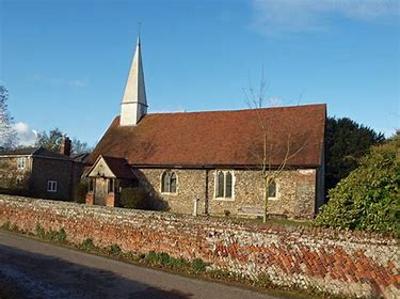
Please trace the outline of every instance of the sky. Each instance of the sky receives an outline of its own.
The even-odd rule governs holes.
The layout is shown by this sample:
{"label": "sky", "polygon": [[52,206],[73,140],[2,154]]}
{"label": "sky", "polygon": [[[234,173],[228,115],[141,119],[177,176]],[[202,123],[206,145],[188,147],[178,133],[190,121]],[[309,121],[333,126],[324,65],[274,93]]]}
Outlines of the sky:
{"label": "sky", "polygon": [[390,136],[400,125],[400,0],[246,0],[203,0],[136,1],[86,0],[0,0],[0,83],[9,90],[9,106],[22,145],[33,143],[36,132],[57,127],[70,136],[95,145],[119,111],[123,92],[138,33],[140,22],[143,60],[149,112],[163,112],[248,109],[247,91],[252,88],[256,90],[263,80],[268,86],[265,93],[266,103],[274,106],[319,103],[327,103],[329,116],[347,117]]}

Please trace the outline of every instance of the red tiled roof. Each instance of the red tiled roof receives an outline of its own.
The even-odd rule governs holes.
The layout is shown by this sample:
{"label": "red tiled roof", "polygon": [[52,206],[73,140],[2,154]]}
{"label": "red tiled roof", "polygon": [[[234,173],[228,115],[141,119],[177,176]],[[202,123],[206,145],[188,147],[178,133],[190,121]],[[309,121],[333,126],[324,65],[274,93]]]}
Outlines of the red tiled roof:
{"label": "red tiled roof", "polygon": [[[196,112],[182,113],[157,113],[145,115],[137,126],[119,126],[119,117],[115,118],[89,158],[92,164],[99,155],[124,158],[132,165],[145,166],[191,166],[195,167],[214,166],[259,166],[262,160],[264,133],[266,131],[268,150],[267,155],[269,164],[273,166],[280,165],[288,150],[291,157],[288,162],[287,166],[311,166],[318,167],[321,163],[321,155],[324,137],[326,110],[326,104],[302,106],[225,111]],[[262,129],[263,124],[266,129]]]}

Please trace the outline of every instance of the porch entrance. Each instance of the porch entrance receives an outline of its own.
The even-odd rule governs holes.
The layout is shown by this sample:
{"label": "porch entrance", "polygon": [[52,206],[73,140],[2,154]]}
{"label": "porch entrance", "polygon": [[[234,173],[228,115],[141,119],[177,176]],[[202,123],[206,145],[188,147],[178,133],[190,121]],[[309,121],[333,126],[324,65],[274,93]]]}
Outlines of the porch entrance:
{"label": "porch entrance", "polygon": [[96,205],[100,205],[105,206],[106,204],[106,198],[108,194],[108,179],[106,178],[99,177],[95,179],[96,183],[96,188],[94,204]]}

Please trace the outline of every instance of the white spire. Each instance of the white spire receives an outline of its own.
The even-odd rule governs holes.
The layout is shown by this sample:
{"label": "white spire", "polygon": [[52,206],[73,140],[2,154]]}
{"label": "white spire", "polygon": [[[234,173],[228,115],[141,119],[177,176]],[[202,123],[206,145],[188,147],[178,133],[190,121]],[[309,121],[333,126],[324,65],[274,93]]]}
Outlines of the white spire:
{"label": "white spire", "polygon": [[121,108],[120,125],[123,126],[136,125],[140,120],[147,112],[147,104],[145,88],[143,67],[142,65],[141,48],[140,37],[138,37],[135,53],[129,73],[122,101]]}

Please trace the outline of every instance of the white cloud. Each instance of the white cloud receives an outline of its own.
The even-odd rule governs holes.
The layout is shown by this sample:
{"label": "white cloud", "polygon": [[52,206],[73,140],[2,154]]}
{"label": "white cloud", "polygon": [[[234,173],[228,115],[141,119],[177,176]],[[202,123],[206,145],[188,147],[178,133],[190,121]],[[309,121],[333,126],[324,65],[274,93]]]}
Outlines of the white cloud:
{"label": "white cloud", "polygon": [[37,136],[37,131],[30,128],[29,125],[23,122],[18,122],[14,124],[14,128],[17,133],[19,145],[24,146],[31,146],[35,143]]}
{"label": "white cloud", "polygon": [[319,31],[329,28],[333,16],[339,16],[343,18],[361,21],[379,21],[394,17],[400,17],[400,2],[397,0],[253,0],[254,17],[253,24],[256,28],[264,33],[271,34],[289,32]]}

